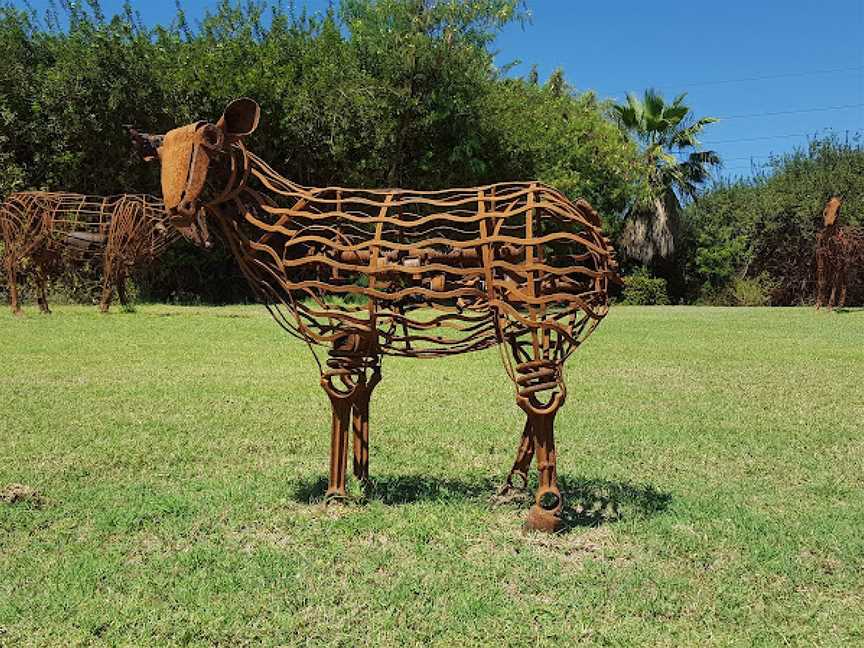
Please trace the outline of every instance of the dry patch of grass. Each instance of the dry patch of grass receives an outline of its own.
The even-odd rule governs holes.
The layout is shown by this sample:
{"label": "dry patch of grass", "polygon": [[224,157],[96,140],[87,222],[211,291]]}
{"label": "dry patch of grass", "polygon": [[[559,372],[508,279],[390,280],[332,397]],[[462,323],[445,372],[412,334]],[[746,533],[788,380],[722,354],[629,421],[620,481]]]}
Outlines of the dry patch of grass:
{"label": "dry patch of grass", "polygon": [[0,488],[0,503],[11,504],[24,503],[39,508],[44,504],[44,499],[38,491],[29,486],[23,484],[13,483]]}

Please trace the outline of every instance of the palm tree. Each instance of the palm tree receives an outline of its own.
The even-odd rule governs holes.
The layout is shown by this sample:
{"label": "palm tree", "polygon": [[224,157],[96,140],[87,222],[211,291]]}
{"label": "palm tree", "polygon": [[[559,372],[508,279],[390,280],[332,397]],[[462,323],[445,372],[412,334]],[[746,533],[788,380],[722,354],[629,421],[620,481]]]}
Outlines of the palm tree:
{"label": "palm tree", "polygon": [[626,103],[612,106],[613,113],[620,126],[640,144],[646,165],[648,191],[645,197],[631,206],[619,243],[625,255],[642,263],[655,265],[659,270],[663,265],[668,273],[675,251],[675,245],[679,231],[682,203],[696,199],[700,188],[710,177],[710,167],[719,166],[721,162],[716,152],[700,149],[698,138],[704,127],[719,120],[710,116],[695,120],[689,107],[684,104],[685,94],[681,94],[668,104],[656,90],[647,89],[641,102],[634,94],[628,94]]}

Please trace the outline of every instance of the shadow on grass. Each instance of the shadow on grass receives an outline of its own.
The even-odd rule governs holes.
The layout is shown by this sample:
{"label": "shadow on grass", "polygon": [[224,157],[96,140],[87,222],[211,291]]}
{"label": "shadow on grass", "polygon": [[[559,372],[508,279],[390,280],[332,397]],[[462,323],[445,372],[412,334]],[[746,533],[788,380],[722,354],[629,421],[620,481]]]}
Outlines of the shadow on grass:
{"label": "shadow on grass", "polygon": [[558,479],[565,501],[565,507],[561,517],[564,523],[563,532],[576,527],[594,527],[605,523],[618,521],[626,517],[649,517],[667,510],[672,498],[671,493],[661,491],[649,484],[639,485],[628,482],[563,476]]}
{"label": "shadow on grass", "polygon": [[837,308],[832,311],[842,315],[851,314],[864,314],[864,307],[846,307],[842,308]]}
{"label": "shadow on grass", "polygon": [[[495,490],[495,483],[491,480],[485,480],[470,482],[421,475],[391,476],[372,477],[362,496],[356,500],[362,503],[363,499],[382,502],[387,505],[398,505],[424,501],[451,501],[482,498]],[[292,495],[295,500],[302,503],[310,503],[322,501],[329,481],[323,477],[300,482]]]}
{"label": "shadow on grass", "polygon": [[[670,493],[660,491],[651,485],[638,485],[626,482],[565,476],[559,476],[559,483],[565,502],[562,533],[577,527],[593,527],[631,517],[646,517],[660,513],[667,509],[673,497]],[[519,491],[505,499],[494,496],[500,484],[490,478],[471,481],[447,479],[424,475],[382,476],[372,478],[363,495],[350,498],[353,502],[378,501],[388,505],[400,505],[423,501],[452,501],[477,500],[484,503],[491,501],[493,505],[527,510],[533,502],[536,478],[525,491]],[[294,491],[293,500],[303,503],[322,502],[327,486],[327,478],[321,477],[301,482]]]}

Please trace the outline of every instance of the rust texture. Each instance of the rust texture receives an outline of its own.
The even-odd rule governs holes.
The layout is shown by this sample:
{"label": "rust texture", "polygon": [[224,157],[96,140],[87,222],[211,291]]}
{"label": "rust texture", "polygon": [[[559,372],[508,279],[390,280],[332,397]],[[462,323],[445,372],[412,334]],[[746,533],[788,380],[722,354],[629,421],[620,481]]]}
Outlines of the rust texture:
{"label": "rust texture", "polygon": [[829,200],[823,212],[823,228],[817,236],[816,254],[817,282],[816,309],[820,308],[825,304],[830,311],[835,305],[842,309],[845,304],[850,268],[858,264],[864,266],[864,227],[841,226],[839,220],[842,198],[835,196]]}
{"label": "rust texture", "polygon": [[9,196],[0,207],[0,223],[4,244],[4,265],[13,313],[21,314],[17,282],[24,272],[32,272],[37,290],[37,298],[41,312],[50,313],[47,300],[47,281],[65,268],[75,269],[88,262],[101,263],[102,275],[100,310],[108,311],[115,289],[122,304],[126,305],[125,279],[133,269],[151,262],[178,236],[176,229],[170,226],[161,201],[151,196],[141,195],[123,195],[104,197],[54,192],[19,192]]}
{"label": "rust texture", "polygon": [[[614,253],[595,211],[584,201],[571,202],[555,189],[538,182],[513,182],[439,191],[301,186],[279,175],[244,146],[242,139],[256,128],[260,110],[254,101],[244,98],[231,103],[218,123],[197,122],[157,136],[129,130],[145,159],[161,161],[163,198],[170,218],[193,242],[208,246],[212,230],[228,245],[244,274],[283,329],[308,343],[321,369],[321,384],[332,405],[329,498],[345,496],[348,438],[353,435],[353,472],[362,481],[369,476],[369,406],[372,392],[381,379],[382,355],[435,358],[498,346],[526,421],[516,460],[501,492],[527,486],[529,468],[535,456],[540,482],[526,526],[550,532],[560,527],[564,501],[558,486],[553,422],[566,397],[563,364],[607,314],[609,282],[618,280]],[[318,361],[317,345],[329,349],[324,363]]]}

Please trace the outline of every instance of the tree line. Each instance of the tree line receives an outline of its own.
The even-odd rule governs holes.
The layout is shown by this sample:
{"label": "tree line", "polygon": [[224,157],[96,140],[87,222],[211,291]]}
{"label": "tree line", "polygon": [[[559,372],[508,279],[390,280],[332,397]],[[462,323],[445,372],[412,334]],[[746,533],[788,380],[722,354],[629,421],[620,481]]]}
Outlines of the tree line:
{"label": "tree line", "polygon": [[[698,137],[714,120],[694,117],[681,96],[670,102],[650,91],[619,106],[569,82],[559,70],[541,82],[535,70],[520,78],[494,63],[494,38],[507,23],[527,21],[527,7],[519,0],[344,0],[321,16],[265,0],[223,0],[193,25],[180,6],[170,25],[146,26],[129,3],[119,15],[106,16],[97,0],[80,3],[64,0],[42,15],[6,4],[0,8],[0,194],[31,188],[107,195],[126,192],[160,193],[157,171],[136,159],[122,126],[128,122],[155,133],[199,119],[215,119],[229,100],[242,95],[255,98],[262,106],[262,121],[248,146],[286,176],[306,185],[408,186],[422,189],[473,185],[502,180],[536,178],[554,185],[573,198],[584,197],[598,209],[623,253],[626,271],[662,284],[662,290],[673,302],[714,296],[763,267],[753,261],[764,247],[754,208],[774,209],[771,223],[793,217],[781,200],[757,202],[772,181],[726,184],[705,193],[706,180],[721,167],[717,155],[700,147]],[[177,245],[137,283],[145,298],[224,302],[252,298],[227,256]],[[815,180],[796,214],[815,214],[825,188]],[[821,159],[807,151],[800,160],[778,160],[778,170]]]}

